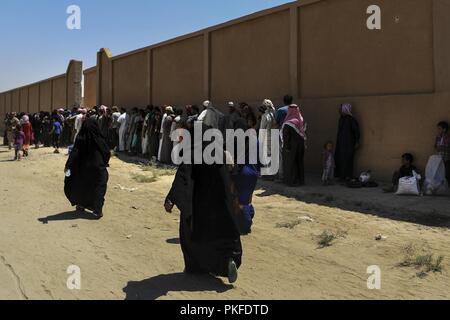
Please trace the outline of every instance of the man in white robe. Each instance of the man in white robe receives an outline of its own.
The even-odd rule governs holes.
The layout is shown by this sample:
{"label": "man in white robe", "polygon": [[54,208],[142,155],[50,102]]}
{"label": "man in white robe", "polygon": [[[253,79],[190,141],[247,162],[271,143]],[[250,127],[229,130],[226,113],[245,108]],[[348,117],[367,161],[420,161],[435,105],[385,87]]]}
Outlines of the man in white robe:
{"label": "man in white robe", "polygon": [[173,108],[169,106],[167,106],[164,111],[165,111],[161,122],[160,135],[160,140],[158,154],[158,161],[161,161],[161,153],[163,142],[163,135],[165,120],[167,119],[168,115],[173,113]]}
{"label": "man in white robe", "polygon": [[124,152],[125,150],[127,137],[126,136],[127,131],[130,117],[127,110],[127,112],[125,112],[119,117],[117,121],[119,125],[119,152]]}

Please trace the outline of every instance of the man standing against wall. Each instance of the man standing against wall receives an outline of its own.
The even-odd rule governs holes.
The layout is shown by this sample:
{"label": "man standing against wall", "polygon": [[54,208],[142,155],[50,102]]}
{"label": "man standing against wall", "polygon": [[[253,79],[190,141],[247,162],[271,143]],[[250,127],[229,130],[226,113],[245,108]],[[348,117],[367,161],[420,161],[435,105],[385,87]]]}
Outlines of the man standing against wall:
{"label": "man standing against wall", "polygon": [[[284,106],[277,110],[275,114],[275,119],[278,126],[281,129],[285,121],[289,108],[289,107],[293,102],[293,97],[289,95],[287,95],[283,97]],[[283,161],[282,154],[283,154],[282,150],[283,144],[282,146],[282,142],[280,139],[280,147],[281,145],[279,156],[279,168],[278,179],[282,181],[283,179]]]}

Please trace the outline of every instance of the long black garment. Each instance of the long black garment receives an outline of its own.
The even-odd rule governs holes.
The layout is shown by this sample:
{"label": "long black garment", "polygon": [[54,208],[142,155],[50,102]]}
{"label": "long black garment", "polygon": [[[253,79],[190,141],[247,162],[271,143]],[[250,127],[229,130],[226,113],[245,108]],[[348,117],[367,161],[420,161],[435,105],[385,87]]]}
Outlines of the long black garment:
{"label": "long black garment", "polygon": [[160,140],[161,117],[160,115],[154,114],[154,115],[150,117],[149,126],[150,135],[149,144],[149,155],[150,159],[153,157],[157,157],[158,155]]}
{"label": "long black garment", "polygon": [[299,186],[304,185],[305,181],[304,168],[305,142],[303,138],[291,127],[286,125],[283,130],[283,171],[284,169],[283,177],[283,181],[286,185],[291,186]]}
{"label": "long black garment", "polygon": [[225,165],[188,165],[182,164],[178,170],[171,190],[167,198],[181,210],[180,229],[180,241],[185,263],[186,271],[196,273],[211,273],[224,277],[228,275],[228,262],[230,258],[234,260],[239,269],[242,261],[242,246],[232,207],[232,198],[229,174]]}
{"label": "long black garment", "polygon": [[108,174],[107,167],[109,167],[110,151],[104,136],[101,133],[97,122],[93,119],[87,119],[83,124],[75,142],[73,149],[66,164],[66,169],[71,169],[71,176],[65,179],[65,194],[73,206],[80,206],[97,212],[101,212],[104,204],[104,198],[107,190]]}
{"label": "long black garment", "polygon": [[52,129],[52,121],[50,120],[50,116],[47,116],[43,119],[42,124],[42,134],[41,139],[42,137],[42,142],[44,145],[44,147],[50,147],[52,143],[50,133]]}
{"label": "long black garment", "polygon": [[32,116],[30,120],[32,124],[34,135],[34,143],[37,147],[38,146],[42,139],[42,122],[41,118],[39,114],[35,115]]}
{"label": "long black garment", "polygon": [[353,177],[354,171],[354,163],[355,149],[360,140],[360,131],[358,122],[351,116],[347,115],[343,115],[340,119],[336,145],[335,157],[336,167],[335,173],[336,177],[343,179],[348,179]]}

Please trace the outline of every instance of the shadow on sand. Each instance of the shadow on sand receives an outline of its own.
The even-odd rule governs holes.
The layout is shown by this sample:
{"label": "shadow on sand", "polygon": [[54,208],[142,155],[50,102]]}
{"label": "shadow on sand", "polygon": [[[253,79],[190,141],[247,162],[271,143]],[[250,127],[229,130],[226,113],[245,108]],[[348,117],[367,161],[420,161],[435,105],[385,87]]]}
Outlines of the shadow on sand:
{"label": "shadow on sand", "polygon": [[115,152],[114,155],[116,157],[120,160],[126,163],[140,165],[148,165],[150,161],[151,160],[141,157],[125,152]]}
{"label": "shadow on sand", "polygon": [[141,281],[130,281],[123,290],[126,295],[126,300],[155,300],[166,295],[170,292],[198,292],[209,291],[219,293],[223,293],[234,288],[232,285],[224,284],[220,279],[207,275],[193,275],[182,273],[175,273],[173,274],[161,275]]}
{"label": "shadow on sand", "polygon": [[167,164],[159,163],[159,161],[156,165],[149,160],[151,159],[148,159],[142,156],[136,155],[131,154],[126,152],[115,152],[114,155],[117,159],[126,163],[138,165],[145,165],[143,166],[151,165],[158,169],[169,169],[176,170],[177,168],[176,166]]}
{"label": "shadow on sand", "polygon": [[[290,188],[278,183],[259,181],[257,189],[260,192],[254,196],[262,198],[279,195],[309,204],[315,204],[327,207],[363,213],[394,220],[419,224],[430,227],[450,228],[450,216],[445,214],[440,214],[438,210],[433,209],[425,214],[415,208],[416,202],[425,201],[435,201],[446,207],[450,199],[445,197],[403,197],[392,194],[383,195],[380,189],[366,190],[373,193],[374,197],[362,197],[358,196],[358,190],[355,190],[350,197],[345,194],[337,192],[333,194],[330,188],[316,187]],[[339,186],[334,186],[338,191],[344,187]],[[394,209],[389,202],[396,204]]]}
{"label": "shadow on sand", "polygon": [[180,239],[178,238],[174,238],[172,239],[168,239],[167,238],[166,243],[175,245],[179,245],[180,243]]}
{"label": "shadow on sand", "polygon": [[92,215],[87,212],[69,211],[70,212],[65,212],[42,218],[40,218],[37,220],[43,224],[47,224],[51,221],[61,221],[82,220],[98,220]]}

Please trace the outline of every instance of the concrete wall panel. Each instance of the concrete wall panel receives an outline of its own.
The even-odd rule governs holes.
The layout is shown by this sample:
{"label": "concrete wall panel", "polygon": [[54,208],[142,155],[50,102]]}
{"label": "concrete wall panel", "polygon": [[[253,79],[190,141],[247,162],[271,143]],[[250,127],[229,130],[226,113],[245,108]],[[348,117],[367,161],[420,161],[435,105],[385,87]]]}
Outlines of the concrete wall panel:
{"label": "concrete wall panel", "polygon": [[97,99],[97,75],[96,68],[92,70],[84,73],[84,106],[88,107],[92,107],[96,105]]}
{"label": "concrete wall panel", "polygon": [[6,105],[6,112],[13,112],[12,103],[12,93],[11,91],[6,93],[5,101]]}
{"label": "concrete wall panel", "polygon": [[28,89],[27,87],[25,88],[20,89],[20,111],[23,112],[28,112]]}
{"label": "concrete wall panel", "polygon": [[390,178],[394,170],[399,167],[402,154],[408,152],[414,154],[418,164],[423,170],[429,157],[433,152],[433,143],[436,132],[436,124],[443,120],[450,121],[450,114],[447,107],[450,103],[450,94],[445,94],[437,96],[432,94],[423,95],[414,95],[318,99],[307,99],[302,101],[302,110],[308,125],[308,149],[306,153],[306,170],[312,172],[320,172],[321,168],[320,156],[323,145],[327,140],[336,141],[339,116],[338,112],[340,104],[351,102],[354,106],[354,114],[360,125],[362,136],[361,147],[357,154],[355,175],[365,170],[372,170],[377,177]]}
{"label": "concrete wall panel", "polygon": [[48,81],[40,83],[40,103],[39,108],[40,106],[40,111],[44,111],[48,112],[52,111],[52,83],[51,81]]}
{"label": "concrete wall panel", "polygon": [[169,104],[174,105],[181,105],[197,103],[201,102],[204,98],[203,89],[204,61],[203,48],[203,35],[153,49],[153,65],[152,88],[153,103],[157,105]]}
{"label": "concrete wall panel", "polygon": [[4,134],[4,121],[6,113],[5,106],[5,95],[0,93],[0,136],[3,136]]}
{"label": "concrete wall panel", "polygon": [[143,107],[149,104],[149,94],[148,79],[150,76],[148,72],[148,67],[149,61],[147,52],[143,51],[112,61],[113,65],[113,96],[114,94],[113,104],[126,108],[139,107]]}
{"label": "concrete wall panel", "polygon": [[20,91],[18,90],[14,90],[12,93],[12,111],[17,112],[21,112],[20,107]]}
{"label": "concrete wall panel", "polygon": [[39,91],[39,85],[34,85],[29,87],[29,112],[31,113],[35,113],[40,111],[39,104],[40,106]]}
{"label": "concrete wall panel", "polygon": [[290,20],[289,10],[283,11],[214,31],[211,34],[211,95],[213,100],[218,103],[223,103],[229,100],[261,100],[265,97],[281,97],[290,91],[289,52],[290,28]]}
{"label": "concrete wall panel", "polygon": [[[409,93],[429,93],[434,91],[432,0],[401,0],[379,1],[375,3],[371,0],[326,0],[300,8],[300,73],[302,98],[321,97],[398,94]],[[370,16],[366,14],[367,7],[377,3],[381,8],[382,30],[368,30],[366,20]]]}
{"label": "concrete wall panel", "polygon": [[53,96],[52,101],[52,107],[53,109],[64,108],[66,107],[66,77],[64,76],[59,78],[52,80],[53,89],[52,92]]}

